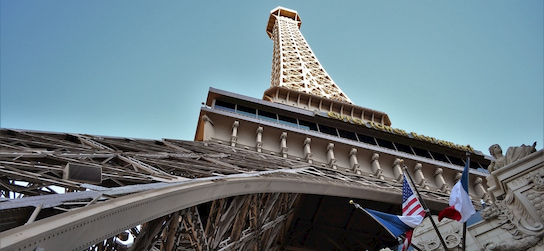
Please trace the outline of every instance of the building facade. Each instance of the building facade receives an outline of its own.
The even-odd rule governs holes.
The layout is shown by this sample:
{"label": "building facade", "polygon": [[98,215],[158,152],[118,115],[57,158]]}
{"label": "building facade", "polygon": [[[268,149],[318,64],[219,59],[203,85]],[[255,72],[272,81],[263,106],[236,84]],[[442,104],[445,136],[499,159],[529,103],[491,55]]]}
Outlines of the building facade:
{"label": "building facade", "polygon": [[[353,199],[364,207],[393,214],[401,214],[403,173],[409,174],[433,216],[447,206],[451,189],[460,178],[465,165],[469,165],[469,193],[478,213],[469,225],[466,250],[543,250],[544,152],[535,150],[535,145],[508,150],[504,157],[498,146],[490,148],[492,157],[470,147],[393,127],[387,113],[355,105],[326,72],[300,32],[301,18],[296,11],[278,6],[270,12],[266,33],[274,43],[270,86],[259,99],[211,87],[200,111],[194,141],[133,139],[62,133],[35,132],[4,129],[0,130],[0,250],[230,250],[384,250],[397,248],[400,243],[371,218],[351,205]],[[415,230],[413,242],[415,250],[445,250],[427,220]],[[462,244],[459,223],[447,220],[437,224],[449,250],[461,250]]]}

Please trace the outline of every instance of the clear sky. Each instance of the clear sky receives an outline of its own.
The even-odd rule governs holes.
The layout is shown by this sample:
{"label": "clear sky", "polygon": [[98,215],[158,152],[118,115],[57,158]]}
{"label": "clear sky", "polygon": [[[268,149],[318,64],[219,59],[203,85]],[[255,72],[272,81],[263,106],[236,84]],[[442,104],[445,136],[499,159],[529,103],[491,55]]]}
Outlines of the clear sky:
{"label": "clear sky", "polygon": [[208,88],[212,87],[257,98],[269,87],[273,44],[265,32],[269,11],[278,6],[297,10],[302,19],[302,33],[326,71],[355,104],[388,113],[393,127],[464,145],[469,144],[487,155],[490,144],[498,143],[504,148],[538,141],[537,150],[544,146],[543,0],[510,1],[496,0],[466,1],[318,1],[314,0],[282,1],[73,1],[64,0],[32,1],[1,0],[0,127],[6,128],[154,139],[164,138],[190,140],[194,138],[201,102],[206,100]]}

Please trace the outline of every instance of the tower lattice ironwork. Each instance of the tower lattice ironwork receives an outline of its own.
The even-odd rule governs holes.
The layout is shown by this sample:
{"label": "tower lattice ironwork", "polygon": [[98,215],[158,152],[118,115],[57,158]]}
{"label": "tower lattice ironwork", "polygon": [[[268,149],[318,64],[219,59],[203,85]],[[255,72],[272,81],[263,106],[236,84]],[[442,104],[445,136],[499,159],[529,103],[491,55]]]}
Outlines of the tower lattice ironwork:
{"label": "tower lattice ironwork", "polygon": [[300,31],[301,19],[296,11],[280,7],[271,11],[270,17],[267,28],[267,33],[274,43],[271,82],[271,86],[277,86],[342,102],[352,103],[345,93],[343,92],[327,73],[316,57]]}

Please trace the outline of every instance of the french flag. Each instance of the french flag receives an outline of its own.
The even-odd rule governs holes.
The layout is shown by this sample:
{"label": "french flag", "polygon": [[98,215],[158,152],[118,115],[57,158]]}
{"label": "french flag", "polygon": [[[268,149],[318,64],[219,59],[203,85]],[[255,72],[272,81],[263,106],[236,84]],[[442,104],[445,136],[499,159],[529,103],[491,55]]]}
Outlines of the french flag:
{"label": "french flag", "polygon": [[423,216],[420,215],[402,216],[395,215],[381,212],[369,209],[361,209],[364,211],[375,220],[381,224],[392,236],[398,237],[408,231],[412,230],[422,222]]}
{"label": "french flag", "polygon": [[451,191],[449,202],[450,206],[441,211],[438,216],[440,222],[444,217],[448,218],[464,223],[476,212],[473,205],[468,192],[468,178],[469,172],[470,158],[468,158],[461,178],[454,186]]}

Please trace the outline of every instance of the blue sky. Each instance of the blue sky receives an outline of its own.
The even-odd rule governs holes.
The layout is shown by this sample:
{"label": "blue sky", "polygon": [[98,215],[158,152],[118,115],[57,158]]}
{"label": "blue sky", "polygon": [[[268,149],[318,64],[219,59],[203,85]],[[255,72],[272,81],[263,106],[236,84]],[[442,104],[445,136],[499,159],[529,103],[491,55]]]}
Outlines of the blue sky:
{"label": "blue sky", "polygon": [[302,33],[326,71],[355,104],[388,113],[394,127],[463,145],[468,144],[488,154],[487,148],[496,142],[504,148],[538,141],[537,150],[544,146],[543,0],[507,1],[318,1],[314,0],[282,1],[20,1],[2,0],[0,14],[0,127],[7,128],[155,139],[165,138],[193,140],[201,102],[205,101],[208,89],[212,87],[258,98],[269,87],[273,44],[265,32],[269,12],[278,5],[297,10],[302,19]]}

